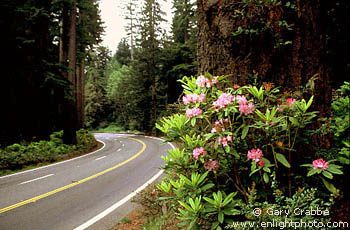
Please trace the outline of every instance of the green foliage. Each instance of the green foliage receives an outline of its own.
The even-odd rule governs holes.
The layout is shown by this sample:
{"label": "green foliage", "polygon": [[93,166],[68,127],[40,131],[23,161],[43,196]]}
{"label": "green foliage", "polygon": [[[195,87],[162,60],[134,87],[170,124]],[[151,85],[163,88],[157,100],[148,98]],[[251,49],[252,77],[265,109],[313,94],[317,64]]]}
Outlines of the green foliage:
{"label": "green foliage", "polygon": [[[334,203],[332,195],[328,200],[323,200],[317,197],[317,189],[313,188],[308,189],[300,188],[290,197],[284,195],[277,184],[275,175],[272,175],[271,189],[273,193],[273,201],[271,202],[263,201],[265,202],[259,202],[255,185],[249,190],[249,198],[247,203],[241,203],[241,212],[245,217],[245,221],[239,221],[231,224],[238,227],[234,229],[261,229],[262,222],[274,222],[280,224],[291,222],[304,222],[306,223],[315,221],[324,223],[330,221],[331,207]],[[302,229],[308,229],[304,226],[301,226]],[[254,227],[249,225],[254,222]],[[317,210],[319,214],[314,214]],[[313,212],[313,214],[309,213]]]}
{"label": "green foliage", "polygon": [[[341,167],[333,163],[334,158],[327,158],[328,162],[321,159],[314,160],[317,170],[311,169],[307,176],[317,173],[319,177],[316,183],[307,179],[305,170],[301,170],[300,164],[310,162],[309,157],[301,158],[297,151],[300,145],[308,141],[308,127],[317,115],[317,111],[310,111],[313,100],[312,96],[305,100],[299,95],[287,95],[277,89],[253,86],[231,87],[224,77],[215,77],[209,74],[195,78],[184,77],[181,81],[184,89],[183,105],[179,105],[179,113],[164,118],[155,126],[166,134],[167,141],[176,141],[180,148],[169,151],[167,156],[161,158],[166,162],[165,169],[168,177],[157,187],[164,194],[159,200],[176,212],[181,222],[178,226],[185,226],[189,229],[198,229],[204,226],[211,226],[211,229],[222,229],[235,222],[244,220],[257,222],[265,220],[272,220],[273,216],[253,217],[253,208],[268,209],[306,208],[329,207],[332,202],[324,202],[319,196],[315,189],[308,189],[317,186],[323,182],[325,186],[321,186],[318,190],[325,192],[328,188],[334,195],[339,193],[333,184],[327,181],[337,175],[342,174]],[[300,190],[295,182],[308,188],[304,191]],[[294,216],[287,217],[293,220],[300,217]],[[282,193],[288,193],[290,197],[284,197]],[[226,83],[226,88],[222,87],[221,83]],[[310,216],[302,218],[309,221]],[[310,163],[303,166],[313,167]],[[252,184],[254,189],[247,190]],[[324,198],[331,195],[324,193]],[[298,161],[293,159],[299,157]]]}
{"label": "green foliage", "polygon": [[50,141],[45,141],[31,142],[29,145],[15,144],[8,146],[4,149],[0,149],[0,168],[4,170],[9,169],[13,170],[18,169],[32,165],[36,165],[40,163],[54,162],[73,152],[77,152],[89,150],[96,146],[96,141],[92,134],[85,130],[83,129],[77,131],[76,135],[77,137],[77,145],[69,145],[63,144],[63,131],[56,132],[50,135]]}

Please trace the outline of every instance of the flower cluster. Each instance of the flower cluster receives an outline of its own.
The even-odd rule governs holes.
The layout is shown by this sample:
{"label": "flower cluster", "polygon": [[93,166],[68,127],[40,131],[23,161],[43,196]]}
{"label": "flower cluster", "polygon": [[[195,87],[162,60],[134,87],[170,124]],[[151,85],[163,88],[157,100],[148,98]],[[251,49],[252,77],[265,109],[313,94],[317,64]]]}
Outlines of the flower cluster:
{"label": "flower cluster", "polygon": [[218,165],[219,166],[217,161],[215,160],[209,159],[209,161],[204,164],[204,168],[209,171],[216,170],[218,169]]}
{"label": "flower cluster", "polygon": [[216,110],[223,108],[232,103],[232,102],[234,98],[231,94],[227,93],[222,93],[224,94],[221,94],[217,100],[218,101],[213,102],[214,107],[215,105]]}
{"label": "flower cluster", "polygon": [[196,108],[196,107],[192,109],[187,109],[186,111],[186,115],[189,119],[190,118],[201,115],[202,114],[202,110],[200,108]]}
{"label": "flower cluster", "polygon": [[184,96],[183,97],[183,101],[184,105],[187,105],[191,103],[198,103],[205,102],[206,98],[205,94],[201,93],[200,95],[196,94],[188,94]]}
{"label": "flower cluster", "polygon": [[286,105],[284,104],[279,105],[277,109],[277,111],[283,111],[286,106],[289,108],[291,108],[296,101],[296,99],[292,98],[287,98],[286,101]]}
{"label": "flower cluster", "polygon": [[215,122],[215,126],[211,129],[211,133],[215,133],[219,131],[219,130],[224,131],[225,131],[226,124],[229,122],[227,118],[225,119],[220,119],[220,120]]}
{"label": "flower cluster", "polygon": [[239,105],[239,110],[241,114],[246,114],[244,115],[252,114],[254,112],[255,108],[254,104],[251,102],[248,103],[246,97],[244,96],[237,95],[235,98],[236,102],[237,101]]}
{"label": "flower cluster", "polygon": [[218,144],[222,144],[224,146],[228,146],[228,142],[232,142],[232,136],[228,135],[227,137],[218,137],[217,142],[218,140]]}
{"label": "flower cluster", "polygon": [[324,171],[325,170],[330,166],[327,164],[330,164],[322,159],[317,159],[319,160],[314,160],[312,164],[313,166],[313,168],[314,170],[321,169]]}
{"label": "flower cluster", "polygon": [[256,162],[259,162],[263,156],[263,152],[258,148],[259,149],[251,149],[250,152],[249,150],[247,155],[248,159],[248,160],[252,160]]}
{"label": "flower cluster", "polygon": [[291,109],[292,105],[296,102],[296,99],[292,98],[287,98],[286,103],[289,109],[290,107]]}
{"label": "flower cluster", "polygon": [[198,160],[199,156],[201,155],[205,155],[207,154],[207,150],[206,152],[203,147],[199,147],[201,148],[195,148],[193,151],[193,157]]}
{"label": "flower cluster", "polygon": [[202,75],[197,78],[196,83],[199,87],[205,87],[209,88],[218,82],[217,77],[215,77],[215,78],[211,80],[207,78]]}

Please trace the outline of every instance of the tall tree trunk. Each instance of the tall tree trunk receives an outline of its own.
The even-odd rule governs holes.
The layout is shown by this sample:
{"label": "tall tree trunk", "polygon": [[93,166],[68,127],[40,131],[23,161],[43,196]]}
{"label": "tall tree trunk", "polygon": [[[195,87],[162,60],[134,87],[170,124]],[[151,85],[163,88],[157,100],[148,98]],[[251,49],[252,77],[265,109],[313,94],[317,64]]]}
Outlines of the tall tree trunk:
{"label": "tall tree trunk", "polygon": [[[62,60],[64,60],[65,48],[67,49],[67,57],[68,57],[67,61],[68,69],[67,78],[71,86],[72,98],[64,104],[64,139],[65,143],[70,144],[76,144],[76,134],[78,118],[77,115],[77,102],[76,97],[77,99],[76,88],[76,15],[77,7],[75,2],[69,10],[69,14],[68,19],[69,17],[68,25],[69,23],[68,32],[68,44],[66,47],[65,45],[64,39],[62,43],[63,47],[62,54],[63,55]],[[66,36],[63,34],[63,38]],[[63,17],[65,18],[65,14]]]}
{"label": "tall tree trunk", "polygon": [[[248,76],[256,73],[263,82],[272,82],[292,91],[306,84],[311,77],[317,74],[318,78],[315,82],[315,87],[314,91],[315,97],[314,107],[324,115],[330,110],[331,92],[329,75],[323,62],[325,42],[325,38],[320,21],[320,0],[300,1],[294,1],[299,10],[295,11],[279,7],[269,8],[258,17],[252,13],[248,18],[236,18],[234,13],[240,3],[236,0],[197,0],[198,18],[198,63],[199,73],[209,72],[215,75],[231,75],[231,80],[236,83],[244,84],[249,81]],[[287,20],[290,24],[294,24],[291,31],[285,30],[279,25],[270,29],[280,37],[275,38],[268,33],[253,34],[233,36],[236,31],[252,22],[255,16],[258,20],[275,25],[282,20]],[[276,41],[281,38],[290,40],[291,44],[283,45],[276,47]],[[256,10],[252,4],[251,8],[245,8],[247,12]]]}
{"label": "tall tree trunk", "polygon": [[82,58],[80,62],[80,66],[77,67],[77,82],[76,86],[77,96],[77,126],[78,128],[82,128],[84,125],[84,91],[85,71],[85,58]]}

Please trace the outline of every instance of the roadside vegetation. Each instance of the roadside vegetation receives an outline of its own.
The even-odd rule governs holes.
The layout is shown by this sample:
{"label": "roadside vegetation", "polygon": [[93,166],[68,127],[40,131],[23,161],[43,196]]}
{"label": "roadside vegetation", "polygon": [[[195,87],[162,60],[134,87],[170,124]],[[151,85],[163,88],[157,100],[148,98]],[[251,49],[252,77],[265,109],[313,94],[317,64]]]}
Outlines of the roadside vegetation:
{"label": "roadside vegetation", "polygon": [[[300,88],[293,92],[284,92],[279,87],[275,88],[255,85],[245,86],[232,85],[222,77],[214,77],[208,74],[197,78],[186,78],[182,80],[184,91],[183,102],[177,106],[180,112],[163,118],[156,126],[165,134],[165,140],[178,143],[180,147],[168,152],[168,156],[163,158],[166,163],[165,169],[167,177],[158,185],[143,192],[136,201],[142,205],[142,213],[146,220],[138,229],[173,229],[175,224],[177,229],[224,229],[238,223],[247,224],[247,227],[238,227],[234,229],[259,229],[262,222],[283,221],[326,222],[340,220],[347,221],[346,209],[349,193],[348,188],[342,183],[349,175],[349,134],[350,130],[349,115],[349,105],[350,85],[347,81],[335,92],[332,104],[332,115],[326,118],[318,118],[318,111],[311,111],[313,100],[309,86]],[[332,147],[326,149],[313,145],[316,137],[331,137]],[[267,210],[289,210],[291,215],[270,215]],[[320,210],[321,215],[307,215],[294,212],[298,208],[303,211]],[[249,221],[256,223],[256,227],[252,228],[248,226]],[[318,129],[313,128],[316,122],[323,123]],[[257,209],[259,215],[253,215]]]}
{"label": "roadside vegetation", "polygon": [[68,145],[63,143],[63,131],[55,132],[50,135],[50,139],[26,143],[16,143],[8,146],[0,150],[0,176],[27,169],[36,167],[71,158],[89,152],[98,147],[98,143],[92,134],[86,130],[81,129],[76,132],[76,137],[77,143],[74,145]]}

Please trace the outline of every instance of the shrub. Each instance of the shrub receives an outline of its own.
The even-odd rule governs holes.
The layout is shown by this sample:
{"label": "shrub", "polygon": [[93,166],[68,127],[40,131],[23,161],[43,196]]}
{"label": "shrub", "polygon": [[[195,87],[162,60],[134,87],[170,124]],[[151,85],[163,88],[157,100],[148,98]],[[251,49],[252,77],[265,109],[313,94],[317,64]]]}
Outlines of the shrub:
{"label": "shrub", "polygon": [[[183,104],[179,105],[180,114],[175,114],[164,118],[155,126],[166,134],[167,141],[176,141],[182,149],[170,150],[168,156],[163,157],[166,163],[167,178],[157,188],[168,195],[160,199],[167,201],[168,206],[173,208],[182,222],[179,226],[185,226],[189,229],[205,228],[209,226],[213,229],[223,229],[234,221],[240,221],[249,220],[248,213],[252,214],[254,203],[262,207],[285,208],[290,205],[299,205],[300,197],[306,197],[312,199],[302,207],[310,207],[317,204],[327,208],[331,202],[325,202],[316,198],[316,191],[327,189],[336,195],[338,191],[331,182],[333,175],[342,174],[342,168],[333,162],[333,159],[312,159],[300,157],[297,151],[299,146],[308,142],[309,137],[307,128],[313,121],[317,115],[317,111],[308,111],[313,101],[312,96],[305,100],[299,91],[293,93],[281,92],[279,88],[273,88],[272,83],[265,83],[262,87],[252,86],[242,86],[234,85],[230,87],[224,76],[216,77],[208,74],[196,78],[184,77],[181,81],[184,88]],[[314,180],[306,180],[304,175],[312,176]],[[311,187],[319,186],[319,181],[325,185],[316,189]],[[309,172],[300,166],[310,167]],[[277,194],[288,194],[287,198]],[[331,199],[329,193],[326,198]]]}
{"label": "shrub", "polygon": [[69,145],[63,144],[63,131],[56,132],[50,135],[50,140],[46,141],[42,140],[37,142],[32,142],[27,145],[15,144],[8,146],[4,149],[0,149],[0,169],[20,169],[26,166],[35,165],[39,163],[52,162],[60,159],[64,155],[72,153],[74,151],[85,151],[92,148],[96,146],[96,141],[93,135],[87,131],[82,129],[77,132],[77,145]]}

